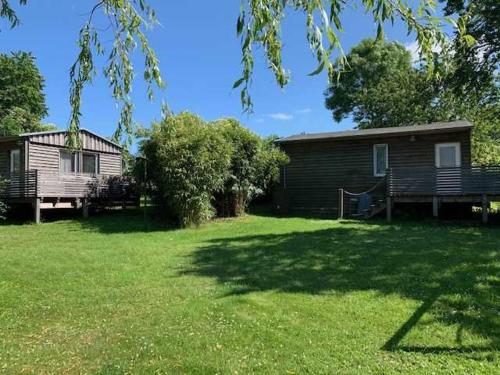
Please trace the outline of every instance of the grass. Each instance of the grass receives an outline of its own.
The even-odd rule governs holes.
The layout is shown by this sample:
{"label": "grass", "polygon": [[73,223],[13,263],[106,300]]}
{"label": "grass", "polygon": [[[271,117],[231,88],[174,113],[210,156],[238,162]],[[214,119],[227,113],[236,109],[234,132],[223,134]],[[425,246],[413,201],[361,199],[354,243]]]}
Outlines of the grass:
{"label": "grass", "polygon": [[386,224],[382,222],[363,223],[293,218],[284,219],[260,216],[213,222],[197,229],[173,230],[143,224],[141,215],[131,213],[95,217],[86,221],[70,220],[34,225],[0,225],[0,373],[68,374],[237,373],[383,373],[498,373],[500,342],[500,227],[446,225],[432,222]]}
{"label": "grass", "polygon": [[500,202],[492,202],[491,205],[492,210],[495,212],[500,212]]}

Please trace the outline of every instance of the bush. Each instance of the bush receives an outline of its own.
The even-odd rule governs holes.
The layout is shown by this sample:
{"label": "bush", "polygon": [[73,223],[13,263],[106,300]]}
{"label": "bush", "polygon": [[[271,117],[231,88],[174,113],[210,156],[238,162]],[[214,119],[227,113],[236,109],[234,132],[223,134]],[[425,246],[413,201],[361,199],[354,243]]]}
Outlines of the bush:
{"label": "bush", "polygon": [[152,198],[159,206],[162,212],[182,226],[200,223],[214,216],[214,210],[212,206],[212,199],[215,193],[222,190],[228,174],[231,156],[231,147],[215,127],[207,124],[198,116],[185,112],[175,116],[168,116],[160,123],[154,124],[149,138],[142,142],[140,149],[142,153],[147,159],[147,169],[148,179],[153,187]]}
{"label": "bush", "polygon": [[[0,220],[5,220],[6,217],[5,216],[7,212],[8,208],[7,204],[3,201],[0,198]],[[5,188],[8,181],[0,178],[0,193],[2,193]]]}
{"label": "bush", "polygon": [[287,156],[274,145],[274,138],[264,139],[245,128],[236,119],[223,119],[212,123],[232,147],[231,160],[227,179],[224,184],[224,189],[215,196],[216,207],[219,216],[239,216],[243,214],[251,200],[255,197],[266,193],[279,178],[280,167],[288,161]]}

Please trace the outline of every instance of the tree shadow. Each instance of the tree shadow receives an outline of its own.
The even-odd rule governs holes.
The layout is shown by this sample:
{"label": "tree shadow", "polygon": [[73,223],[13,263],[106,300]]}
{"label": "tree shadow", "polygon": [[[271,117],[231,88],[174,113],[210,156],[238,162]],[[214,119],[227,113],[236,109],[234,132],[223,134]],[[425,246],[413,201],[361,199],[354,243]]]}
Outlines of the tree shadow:
{"label": "tree shadow", "polygon": [[[498,280],[499,266],[498,240],[500,233],[497,229],[471,228],[448,228],[444,226],[416,225],[407,223],[399,226],[365,224],[363,228],[346,225],[338,227],[307,232],[258,235],[215,239],[195,252],[189,269],[184,269],[181,273],[214,278],[220,283],[230,288],[229,295],[233,295],[272,290],[293,293],[322,294],[372,290],[384,294],[396,294],[423,302],[415,312],[386,343],[381,349],[392,351],[401,350],[428,353],[443,351],[450,353],[493,351],[500,349],[499,293],[500,285]],[[457,347],[437,348],[402,346],[401,341],[425,313],[430,313],[432,320],[447,325],[456,325],[460,327],[456,339]],[[461,342],[461,333],[465,329],[486,339],[488,343],[485,347],[464,347]]]}
{"label": "tree shadow", "polygon": [[118,209],[114,210],[106,210],[92,214],[88,219],[79,219],[82,229],[94,232],[96,231],[103,234],[117,234],[140,233],[174,230],[179,229],[170,223],[160,220],[156,220],[151,216],[151,212],[145,212],[141,209]]}

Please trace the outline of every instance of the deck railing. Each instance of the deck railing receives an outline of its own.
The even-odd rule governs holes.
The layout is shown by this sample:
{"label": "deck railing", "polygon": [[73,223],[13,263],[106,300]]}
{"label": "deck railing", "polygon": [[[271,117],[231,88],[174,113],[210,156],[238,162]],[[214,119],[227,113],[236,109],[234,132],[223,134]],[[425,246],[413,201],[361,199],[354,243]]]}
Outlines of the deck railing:
{"label": "deck railing", "polygon": [[36,170],[31,170],[25,172],[17,173],[13,173],[6,176],[0,176],[0,197],[5,198],[33,198],[37,196],[38,174]]}
{"label": "deck railing", "polygon": [[128,178],[117,176],[104,176],[100,175],[96,176],[87,174],[59,174],[56,172],[46,172],[35,170],[31,170],[22,173],[12,174],[6,176],[0,176],[0,197],[7,199],[42,198],[70,198],[87,199],[103,201],[125,201],[137,200],[140,194],[137,190],[137,186],[134,181]]}
{"label": "deck railing", "polygon": [[460,196],[481,195],[500,195],[500,166],[483,166],[481,167],[467,167],[445,168],[420,167],[402,168],[390,168],[387,172],[387,194],[393,196],[416,195],[424,195],[445,196],[456,195]]}

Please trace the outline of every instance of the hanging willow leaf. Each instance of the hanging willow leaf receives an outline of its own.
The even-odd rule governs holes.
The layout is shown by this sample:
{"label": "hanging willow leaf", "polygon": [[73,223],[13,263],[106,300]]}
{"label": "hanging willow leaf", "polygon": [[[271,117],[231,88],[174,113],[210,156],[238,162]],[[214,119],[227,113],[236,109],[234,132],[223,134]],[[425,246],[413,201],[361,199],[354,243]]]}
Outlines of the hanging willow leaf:
{"label": "hanging willow leaf", "polygon": [[312,72],[308,74],[308,76],[312,76],[317,75],[323,71],[324,69],[324,62],[321,62],[319,66]]}
{"label": "hanging willow leaf", "polygon": [[[79,135],[82,98],[84,87],[90,83],[97,72],[94,63],[95,55],[101,55],[108,51],[108,60],[103,70],[114,98],[121,112],[114,139],[130,142],[133,131],[133,107],[129,95],[131,91],[134,78],[134,71],[130,57],[134,50],[139,46],[145,58],[143,77],[147,84],[147,92],[149,99],[153,98],[153,84],[160,88],[164,86],[159,69],[159,62],[145,35],[145,30],[153,26],[157,23],[154,10],[143,0],[96,0],[95,4],[80,31],[78,41],[79,52],[70,70],[70,92],[69,99],[71,110],[69,122],[69,136],[68,145],[74,148],[80,147]],[[0,0],[0,17],[8,20],[12,27],[19,25],[19,20],[16,14],[10,6],[10,0]],[[112,42],[108,45],[104,45],[99,41],[104,39],[102,34],[112,35]],[[101,16],[99,29],[94,26],[94,18]],[[109,21],[109,27],[102,27],[102,19]],[[26,5],[28,0],[19,0],[20,5]]]}
{"label": "hanging willow leaf", "polygon": [[[130,97],[134,75],[130,54],[139,46],[145,58],[143,77],[147,84],[147,95],[152,100],[155,87],[164,87],[159,68],[159,62],[146,37],[145,31],[157,23],[155,12],[145,0],[95,0],[95,5],[80,32],[79,41],[80,51],[70,71],[70,103],[71,107],[70,130],[74,139],[72,143],[77,144],[80,124],[82,95],[84,87],[90,83],[96,71],[94,64],[94,54],[108,53],[108,60],[104,69],[112,94],[120,109],[121,113],[117,128],[116,137],[121,139],[124,134],[128,142],[133,132],[132,104]],[[284,87],[290,80],[290,73],[283,67],[281,26],[285,16],[294,11],[304,15],[307,40],[318,64],[313,73],[318,74],[326,70],[330,82],[334,81],[347,66],[339,36],[343,29],[342,18],[344,10],[351,3],[346,0],[241,0],[240,13],[236,25],[236,34],[241,38],[242,60],[242,74],[233,86],[241,89],[241,101],[244,111],[251,111],[252,103],[250,92],[254,66],[254,46],[260,46],[279,86]],[[420,51],[430,74],[434,71],[433,47],[444,43],[446,39],[442,30],[441,20],[433,15],[436,4],[435,0],[358,0],[359,10],[371,15],[377,26],[377,38],[383,38],[383,26],[386,21],[393,22],[397,20],[406,25],[409,34],[413,34],[420,45]],[[21,22],[10,5],[13,0],[0,0],[0,18],[6,19],[13,28]],[[93,16],[98,13],[109,22],[109,27],[96,29],[93,23]],[[465,23],[459,19],[456,26],[466,44],[473,43],[465,28]],[[112,45],[101,44],[100,40],[109,40],[102,36],[107,33],[112,35]],[[331,59],[334,53],[338,54],[339,64],[334,66]],[[20,5],[26,5],[28,0],[19,0]]]}
{"label": "hanging willow leaf", "polygon": [[[307,40],[319,66],[310,75],[316,75],[326,69],[330,83],[337,79],[340,73],[345,70],[347,66],[339,36],[343,29],[341,20],[343,12],[349,2],[345,0],[242,0],[240,12],[244,24],[239,26],[242,42],[242,59],[243,71],[241,76],[243,89],[245,93],[242,103],[245,110],[250,109],[252,104],[249,92],[249,87],[253,71],[253,45],[261,46],[270,67],[274,73],[277,83],[281,87],[287,84],[289,80],[289,73],[282,67],[282,54],[281,33],[282,19],[291,12],[295,11],[305,16]],[[431,75],[433,71],[433,48],[444,43],[446,39],[442,30],[443,26],[440,19],[434,17],[436,1],[422,0],[359,0],[360,10],[372,15],[374,20],[377,24],[377,38],[381,40],[384,36],[384,23],[398,20],[407,26],[409,34],[413,33],[420,46],[420,50]],[[332,56],[335,52],[340,55],[339,64],[334,66],[332,62]]]}

